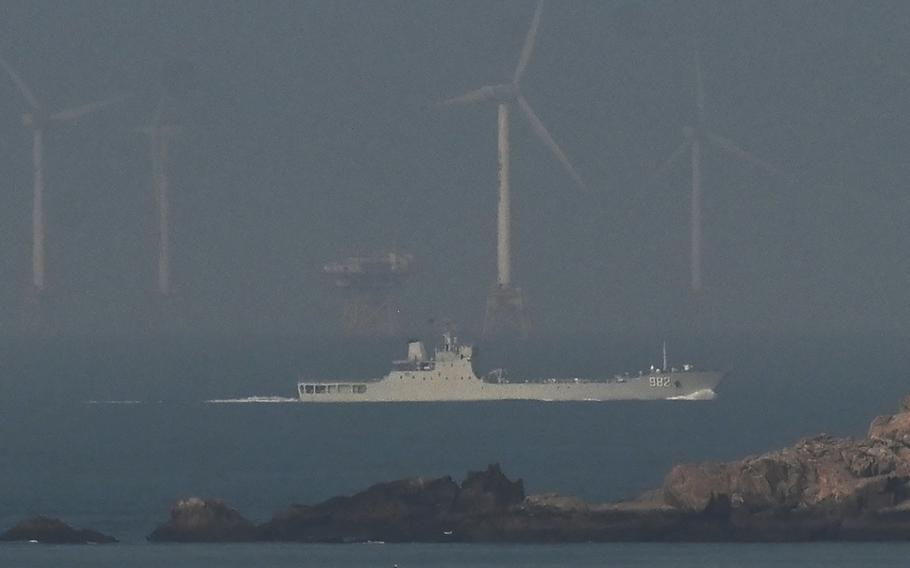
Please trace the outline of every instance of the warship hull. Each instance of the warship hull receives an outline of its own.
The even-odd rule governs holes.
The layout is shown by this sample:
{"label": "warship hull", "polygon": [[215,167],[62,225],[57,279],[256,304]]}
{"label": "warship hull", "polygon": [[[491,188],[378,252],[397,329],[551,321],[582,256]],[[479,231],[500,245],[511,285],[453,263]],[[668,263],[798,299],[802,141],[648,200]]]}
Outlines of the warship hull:
{"label": "warship hull", "polygon": [[468,346],[461,346],[448,337],[442,348],[436,350],[434,358],[427,357],[420,341],[410,343],[408,360],[395,362],[393,370],[382,378],[373,380],[302,380],[297,384],[300,401],[311,403],[491,401],[525,400],[542,401],[678,400],[708,400],[714,398],[716,387],[722,379],[722,372],[696,370],[687,365],[683,370],[657,370],[632,376],[616,376],[602,380],[577,378],[534,381],[505,380],[501,377],[492,380],[478,377],[472,367],[472,349]]}
{"label": "warship hull", "polygon": [[317,403],[366,402],[498,401],[513,400],[562,401],[657,400],[709,400],[715,397],[715,388],[721,379],[721,373],[705,372],[680,372],[636,377],[620,382],[616,380],[598,381],[573,381],[510,383],[491,383],[478,379],[440,379],[386,378],[377,381],[355,382],[302,382],[297,385],[301,401]]}

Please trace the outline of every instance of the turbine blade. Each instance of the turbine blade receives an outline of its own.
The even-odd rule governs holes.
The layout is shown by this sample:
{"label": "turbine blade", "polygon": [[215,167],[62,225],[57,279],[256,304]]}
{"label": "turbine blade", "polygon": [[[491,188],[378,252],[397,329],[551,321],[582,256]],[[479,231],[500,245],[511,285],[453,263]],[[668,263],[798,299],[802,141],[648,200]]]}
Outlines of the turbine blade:
{"label": "turbine blade", "polygon": [[25,82],[13,67],[0,55],[0,66],[2,66],[28,103],[33,109],[38,110],[41,106],[37,99]]}
{"label": "turbine blade", "polygon": [[491,88],[487,86],[477,89],[466,93],[462,95],[450,98],[443,101],[440,104],[445,106],[459,104],[469,104],[494,99],[494,94]]}
{"label": "turbine blade", "polygon": [[50,116],[51,119],[59,121],[71,121],[79,118],[83,116],[97,111],[105,107],[122,101],[126,99],[126,95],[119,95],[108,99],[97,101],[77,107],[60,111]]}
{"label": "turbine blade", "polygon": [[544,143],[554,154],[579,187],[587,191],[587,186],[566,155],[549,132],[523,96],[518,96],[518,102],[528,119],[532,127]]}
{"label": "turbine blade", "polygon": [[535,44],[543,7],[544,0],[538,0],[528,33],[527,33],[518,64],[513,77],[513,83],[518,83],[523,75],[528,64]]}
{"label": "turbine blade", "polygon": [[685,155],[691,144],[690,140],[686,139],[677,147],[669,157],[649,178],[649,182],[652,183],[661,177],[680,160],[681,157]]}
{"label": "turbine blade", "polygon": [[697,126],[703,127],[705,123],[705,98],[703,74],[700,56],[697,48],[694,55],[695,68],[696,90]]}
{"label": "turbine blade", "polygon": [[746,151],[729,139],[712,132],[707,133],[708,138],[722,149],[735,156],[773,174],[780,175],[780,170],[769,163]]}

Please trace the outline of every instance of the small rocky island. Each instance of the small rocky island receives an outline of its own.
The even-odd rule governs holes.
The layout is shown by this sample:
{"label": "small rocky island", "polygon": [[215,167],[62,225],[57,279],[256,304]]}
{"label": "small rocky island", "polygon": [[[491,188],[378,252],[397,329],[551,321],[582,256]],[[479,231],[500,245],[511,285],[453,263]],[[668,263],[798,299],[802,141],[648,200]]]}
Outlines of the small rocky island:
{"label": "small rocky island", "polygon": [[553,494],[526,496],[522,480],[508,480],[497,464],[470,474],[459,484],[449,476],[431,479],[415,478],[377,484],[355,495],[335,498],[313,505],[294,505],[257,527],[221,501],[192,498],[175,504],[169,521],[156,529],[148,539],[159,542],[291,541],[296,542],[517,542],[704,541],[910,540],[910,396],[902,401],[899,414],[875,418],[865,439],[845,439],[822,435],[800,441],[792,447],[732,462],[676,465],[668,474],[662,486],[628,502],[593,504]]}
{"label": "small rocky island", "polygon": [[259,533],[254,524],[226,505],[223,501],[212,499],[206,500],[194,497],[179,501],[172,507],[169,521],[155,529],[147,539],[154,542],[245,542],[257,540]]}
{"label": "small rocky island", "polygon": [[40,516],[22,521],[8,530],[0,534],[0,542],[33,542],[47,544],[99,544],[116,543],[117,539],[94,530],[88,529],[77,529],[58,519]]}

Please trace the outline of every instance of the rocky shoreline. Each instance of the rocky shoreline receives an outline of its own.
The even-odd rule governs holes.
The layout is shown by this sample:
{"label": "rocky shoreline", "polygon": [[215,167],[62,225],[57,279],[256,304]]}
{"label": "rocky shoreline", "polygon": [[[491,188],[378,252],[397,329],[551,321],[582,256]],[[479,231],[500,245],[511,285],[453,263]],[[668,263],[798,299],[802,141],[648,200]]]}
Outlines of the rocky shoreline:
{"label": "rocky shoreline", "polygon": [[0,534],[0,542],[28,542],[48,544],[108,544],[118,542],[116,538],[91,529],[77,529],[57,519],[40,516],[24,520],[8,530]]}
{"label": "rocky shoreline", "polygon": [[[839,438],[823,435],[805,439],[787,448],[726,463],[681,464],[673,467],[660,487],[630,501],[597,504],[555,494],[525,495],[523,481],[507,479],[497,464],[469,474],[460,484],[449,477],[407,479],[377,484],[351,496],[337,497],[312,505],[293,505],[258,526],[220,500],[191,497],[173,505],[169,519],[148,535],[151,542],[288,542],[333,543],[377,541],[390,542],[533,542],[696,541],[760,542],[910,540],[910,396],[902,400],[899,413],[874,419],[864,439]],[[23,538],[34,534],[18,526],[0,536],[0,540],[33,540],[51,542],[45,538]]]}

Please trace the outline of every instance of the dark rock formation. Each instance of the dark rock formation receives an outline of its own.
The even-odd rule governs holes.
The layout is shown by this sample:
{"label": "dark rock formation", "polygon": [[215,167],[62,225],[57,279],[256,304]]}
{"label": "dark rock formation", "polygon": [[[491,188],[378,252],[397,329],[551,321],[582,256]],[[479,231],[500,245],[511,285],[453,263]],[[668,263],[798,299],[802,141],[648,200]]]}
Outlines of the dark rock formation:
{"label": "dark rock formation", "polygon": [[491,465],[485,471],[469,473],[467,478],[460,486],[448,476],[429,480],[418,478],[378,484],[350,497],[339,497],[312,506],[296,505],[277,515],[262,527],[264,538],[271,540],[283,540],[317,542],[333,542],[379,540],[390,542],[435,541],[462,540],[462,525],[475,527],[484,520],[500,518],[525,499],[521,480],[513,482],[503,475],[498,465]]}
{"label": "dark rock formation", "polygon": [[0,535],[0,541],[21,541],[25,542],[32,541],[50,544],[104,544],[118,542],[115,538],[90,529],[76,529],[58,519],[40,516],[22,521]]}
{"label": "dark rock formation", "polygon": [[525,497],[524,488],[522,480],[512,482],[502,473],[499,464],[492,464],[484,471],[469,472],[465,480],[462,484],[452,508],[456,512],[476,514],[498,512],[521,503]]}
{"label": "dark rock formation", "polygon": [[441,534],[440,520],[450,508],[458,492],[458,486],[449,476],[437,479],[427,480],[421,478],[409,479],[378,484],[350,497],[339,497],[314,505],[295,505],[285,512],[278,514],[263,526],[264,537],[269,540],[323,542],[362,541],[372,540],[393,541],[422,541],[433,540],[432,536]]}
{"label": "dark rock formation", "polygon": [[668,474],[662,486],[631,501],[611,504],[593,504],[553,494],[525,496],[522,481],[510,481],[495,464],[480,472],[470,472],[460,486],[449,477],[434,479],[415,478],[378,484],[350,497],[339,497],[314,505],[294,505],[257,529],[223,504],[193,499],[179,503],[172,512],[171,521],[152,534],[151,540],[265,540],[315,542],[355,542],[371,540],[394,542],[439,542],[732,541],[910,540],[910,397],[903,399],[899,414],[875,418],[865,439],[838,439],[825,435],[805,439],[788,448],[732,462],[676,465]]}
{"label": "dark rock formation", "polygon": [[255,526],[220,500],[208,500],[194,497],[178,501],[171,509],[169,521],[156,528],[147,539],[154,542],[241,542],[257,540],[258,532]]}

